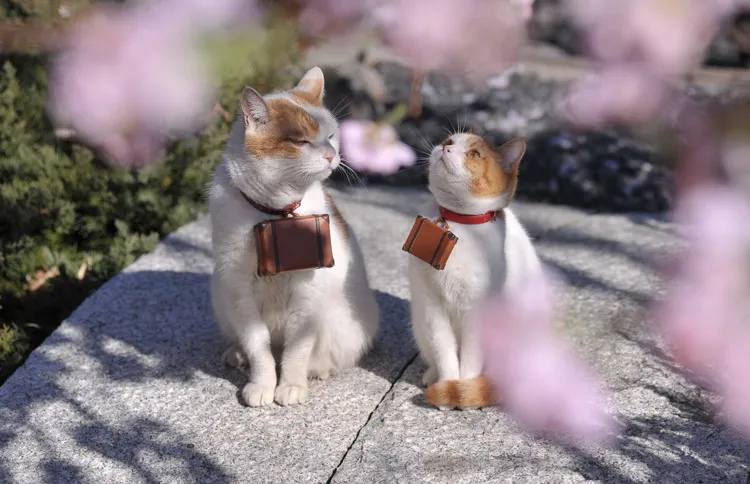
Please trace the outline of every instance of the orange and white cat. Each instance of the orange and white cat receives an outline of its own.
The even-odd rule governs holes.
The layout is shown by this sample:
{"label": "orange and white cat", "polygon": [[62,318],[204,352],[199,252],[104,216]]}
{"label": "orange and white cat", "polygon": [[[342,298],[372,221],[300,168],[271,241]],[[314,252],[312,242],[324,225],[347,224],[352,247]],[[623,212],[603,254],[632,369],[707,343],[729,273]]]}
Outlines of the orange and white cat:
{"label": "orange and white cat", "polygon": [[[305,402],[308,394],[308,377],[325,378],[355,364],[372,344],[379,326],[379,310],[367,278],[363,257],[355,237],[321,183],[339,166],[339,129],[334,116],[323,106],[324,84],[323,72],[315,66],[292,90],[263,96],[248,86],[242,91],[240,111],[210,189],[210,207],[215,265],[211,287],[212,303],[218,324],[231,345],[224,355],[225,364],[237,367],[249,363],[251,377],[241,393],[248,406],[263,406],[275,401],[282,405]],[[332,268],[285,273],[269,277],[258,277],[253,227],[264,220],[281,216],[293,210],[297,215],[329,214],[331,218],[331,241],[335,264]],[[277,378],[276,361],[272,349],[279,353],[280,373]]]}
{"label": "orange and white cat", "polygon": [[441,408],[484,407],[498,402],[482,374],[483,364],[479,341],[479,326],[471,317],[472,310],[492,292],[510,289],[525,277],[541,270],[541,263],[528,235],[509,207],[517,186],[519,165],[526,149],[526,139],[514,139],[497,148],[473,133],[459,133],[451,136],[433,149],[430,155],[429,188],[435,199],[419,213],[432,220],[443,216],[458,239],[443,271],[439,271],[415,257],[409,257],[409,277],[411,290],[412,328],[421,355],[428,367],[422,382],[429,387],[425,395],[427,400]]}

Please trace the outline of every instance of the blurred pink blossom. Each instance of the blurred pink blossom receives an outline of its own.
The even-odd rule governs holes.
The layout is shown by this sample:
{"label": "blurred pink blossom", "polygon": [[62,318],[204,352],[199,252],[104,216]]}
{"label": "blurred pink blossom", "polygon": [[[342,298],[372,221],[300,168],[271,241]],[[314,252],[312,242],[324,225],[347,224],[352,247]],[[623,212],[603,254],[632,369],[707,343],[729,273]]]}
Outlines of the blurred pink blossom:
{"label": "blurred pink blossom", "polygon": [[679,74],[696,66],[716,31],[720,21],[728,12],[724,2],[713,0],[630,0],[626,2],[613,2],[609,0],[568,0],[574,18],[584,30],[590,55],[597,60],[610,63],[625,62],[638,62],[656,71],[671,74]]}
{"label": "blurred pink blossom", "polygon": [[562,105],[563,119],[585,128],[611,123],[634,123],[651,120],[659,113],[670,92],[668,84],[674,77],[691,70],[699,65],[708,46],[723,19],[729,12],[728,3],[717,0],[631,0],[624,2],[613,2],[609,0],[569,0],[569,6],[574,19],[583,30],[589,55],[595,62],[595,76],[585,78],[574,84]]}
{"label": "blurred pink blossom", "polygon": [[424,71],[435,70],[482,75],[498,73],[507,69],[515,60],[517,51],[525,40],[525,22],[531,19],[533,0],[305,0],[300,15],[300,24],[306,33],[319,36],[352,28],[365,19],[381,33],[381,40],[413,68]]}
{"label": "blurred pink blossom", "polygon": [[507,69],[515,62],[517,53],[527,38],[524,17],[528,0],[410,0],[406,1],[386,1],[371,11],[371,20],[381,32],[382,40],[413,68],[425,71],[436,70],[466,74],[485,75],[501,72]]}
{"label": "blurred pink blossom", "polygon": [[682,256],[673,281],[665,300],[655,307],[654,320],[657,328],[677,361],[710,385],[722,398],[722,406],[728,421],[750,435],[750,329],[748,319],[750,312],[750,226],[746,223],[750,218],[750,201],[741,193],[724,186],[707,184],[692,189],[681,199],[676,219],[685,225],[688,248]]}
{"label": "blurred pink blossom", "polygon": [[652,75],[648,72],[628,64],[620,64],[595,72],[574,83],[562,99],[560,110],[566,120],[574,122],[576,126],[588,129],[594,129],[605,125],[635,123],[645,119],[651,119],[659,113],[670,93],[668,86],[659,78]]}
{"label": "blurred pink blossom", "polygon": [[337,33],[345,32],[360,23],[371,9],[388,0],[304,0],[299,16],[299,21],[302,31],[310,35],[317,36],[330,35],[332,30]]}
{"label": "blurred pink blossom", "polygon": [[694,187],[718,181],[719,170],[722,160],[720,137],[720,127],[706,110],[692,102],[686,102],[677,114],[677,126],[679,133],[683,139],[674,181],[675,193],[679,200],[683,194],[688,193]]}
{"label": "blurred pink blossom", "polygon": [[516,5],[517,7],[521,9],[522,16],[523,20],[527,22],[531,20],[533,13],[533,6],[534,0],[512,0],[512,3]]}
{"label": "blurred pink blossom", "polygon": [[394,128],[389,124],[358,120],[345,120],[340,125],[342,144],[342,151],[348,165],[355,169],[362,171],[383,174],[391,174],[396,172],[400,167],[413,165],[416,160],[416,154],[409,146],[400,141]]}
{"label": "blurred pink blossom", "polygon": [[92,15],[73,27],[64,49],[53,62],[48,107],[50,115],[57,124],[73,129],[84,142],[103,151],[116,162],[130,166],[136,166],[152,161],[168,137],[189,134],[201,125],[210,109],[213,93],[206,68],[200,61],[196,47],[196,36],[202,28],[210,29],[235,20],[232,14],[241,11],[246,2],[239,0],[223,0],[211,3],[207,0],[166,0],[159,2],[137,2],[135,6],[98,8]]}
{"label": "blurred pink blossom", "polygon": [[553,286],[556,279],[549,272],[532,277],[515,290],[493,300],[478,311],[483,330],[482,344],[486,362],[486,373],[496,386],[509,413],[517,418],[523,425],[536,432],[562,432],[576,439],[605,442],[614,428],[614,421],[603,407],[604,392],[584,364],[559,337],[553,328],[556,299]]}
{"label": "blurred pink blossom", "polygon": [[724,372],[718,386],[722,399],[721,406],[727,421],[750,438],[750,385],[747,380],[750,375],[750,335],[746,327],[729,342],[724,360],[725,362]]}

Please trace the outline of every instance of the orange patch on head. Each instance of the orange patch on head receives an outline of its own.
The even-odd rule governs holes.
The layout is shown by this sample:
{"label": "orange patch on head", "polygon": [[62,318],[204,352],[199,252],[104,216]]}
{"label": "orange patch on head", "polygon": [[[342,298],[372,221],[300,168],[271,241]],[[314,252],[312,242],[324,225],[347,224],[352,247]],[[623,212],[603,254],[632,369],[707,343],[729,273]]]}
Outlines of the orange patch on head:
{"label": "orange patch on head", "polygon": [[318,121],[305,110],[286,99],[280,98],[265,101],[268,110],[267,121],[256,130],[246,135],[246,150],[253,156],[257,158],[277,157],[284,158],[297,158],[301,154],[299,141],[308,141],[313,142],[318,138],[320,127]]}
{"label": "orange patch on head", "polygon": [[470,190],[477,198],[493,198],[502,195],[506,190],[513,177],[512,174],[506,174],[498,161],[498,155],[493,147],[482,138],[473,134],[467,143],[465,161],[465,165],[471,174],[471,182]]}

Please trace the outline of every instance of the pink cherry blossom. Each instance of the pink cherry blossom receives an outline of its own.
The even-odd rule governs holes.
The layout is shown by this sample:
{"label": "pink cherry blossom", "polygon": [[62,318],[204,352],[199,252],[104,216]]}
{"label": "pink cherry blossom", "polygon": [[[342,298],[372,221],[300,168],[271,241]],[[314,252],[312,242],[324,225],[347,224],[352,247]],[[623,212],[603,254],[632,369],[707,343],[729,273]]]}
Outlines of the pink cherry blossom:
{"label": "pink cherry blossom", "polygon": [[588,51],[596,59],[608,62],[638,61],[662,72],[673,74],[678,74],[695,67],[727,11],[717,0],[631,0],[627,2],[612,2],[608,0],[570,0],[571,12],[586,34]]}
{"label": "pink cherry blossom", "polygon": [[553,293],[553,278],[548,272],[531,277],[515,290],[495,298],[483,306],[477,313],[483,329],[482,344],[486,362],[486,373],[498,389],[508,412],[533,432],[563,433],[577,439],[605,442],[614,427],[613,420],[604,409],[602,400],[604,396],[599,385],[585,366],[555,332],[553,328],[556,298]]}
{"label": "pink cherry blossom", "polygon": [[522,17],[524,21],[528,22],[531,18],[533,14],[533,6],[534,0],[512,0],[511,4],[514,4],[521,9]]}
{"label": "pink cherry blossom", "polygon": [[572,85],[562,98],[559,109],[564,120],[586,129],[593,129],[610,124],[619,124],[636,123],[642,120],[651,119],[658,115],[671,92],[668,86],[662,80],[639,68],[628,64],[622,64],[591,73]]}
{"label": "pink cherry blossom", "polygon": [[714,34],[729,11],[726,3],[715,0],[632,0],[625,2],[612,2],[608,0],[569,0],[571,13],[585,33],[586,47],[595,64],[595,75],[587,77],[574,84],[562,105],[564,119],[585,128],[612,123],[635,123],[653,120],[671,94],[667,83],[698,66]]}
{"label": "pink cherry blossom", "polygon": [[682,197],[676,217],[686,226],[687,250],[682,256],[667,297],[655,308],[654,319],[656,326],[676,360],[719,393],[722,398],[722,408],[728,421],[750,435],[750,383],[750,326],[747,319],[750,314],[750,227],[746,222],[750,217],[750,202],[743,194],[725,186],[707,184],[693,189]]}
{"label": "pink cherry blossom", "polygon": [[48,108],[50,115],[57,124],[73,129],[81,140],[102,151],[120,164],[137,166],[152,161],[168,137],[189,134],[198,128],[211,108],[213,92],[208,73],[196,51],[195,38],[202,27],[209,29],[235,20],[231,13],[244,11],[242,0],[225,0],[209,5],[208,0],[191,0],[175,4],[175,0],[166,0],[162,2],[138,2],[135,6],[99,8],[89,17],[74,26],[63,51],[55,58],[52,70]]}
{"label": "pink cherry blossom", "polygon": [[520,0],[412,0],[385,2],[372,10],[371,20],[380,31],[382,40],[413,68],[425,71],[435,70],[476,75],[485,75],[501,72],[509,68],[516,59],[516,54],[525,41],[524,8],[518,8]]}
{"label": "pink cherry blossom", "polygon": [[400,141],[394,128],[389,124],[381,124],[368,121],[354,120],[345,120],[340,125],[342,144],[342,151],[347,164],[353,168],[362,171],[383,174],[391,174],[396,172],[400,167],[413,165],[416,160],[416,154],[409,146]]}
{"label": "pink cherry blossom", "polygon": [[747,380],[750,375],[750,330],[746,327],[736,333],[728,344],[726,350],[724,371],[718,384],[719,392],[722,398],[721,407],[724,416],[729,423],[750,438],[750,385]]}
{"label": "pink cherry blossom", "polygon": [[680,363],[704,375],[724,350],[726,331],[734,326],[742,324],[737,318],[737,303],[742,303],[747,281],[746,267],[739,263],[745,255],[746,245],[750,240],[750,232],[746,226],[736,222],[750,215],[750,208],[744,198],[730,190],[717,187],[702,187],[694,189],[682,199],[678,219],[685,224],[689,246],[686,253],[681,256],[682,262],[670,291],[670,296],[660,307],[656,320]]}
{"label": "pink cherry blossom", "polygon": [[525,22],[531,18],[533,0],[306,0],[300,14],[300,24],[306,33],[317,36],[345,31],[366,20],[379,31],[382,41],[413,68],[424,71],[435,70],[484,75],[504,71],[515,61],[517,51],[525,41]]}
{"label": "pink cherry blossom", "polygon": [[317,36],[330,35],[332,30],[337,33],[343,33],[361,22],[369,11],[387,0],[304,0],[299,16],[299,22],[303,31],[309,35]]}

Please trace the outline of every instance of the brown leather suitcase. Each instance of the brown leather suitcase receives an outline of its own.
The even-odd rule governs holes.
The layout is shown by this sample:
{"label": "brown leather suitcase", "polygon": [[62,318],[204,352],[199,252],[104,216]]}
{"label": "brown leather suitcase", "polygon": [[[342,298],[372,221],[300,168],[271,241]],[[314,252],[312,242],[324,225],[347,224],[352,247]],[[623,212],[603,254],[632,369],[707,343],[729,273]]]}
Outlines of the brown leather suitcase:
{"label": "brown leather suitcase", "polygon": [[326,214],[268,220],[254,226],[257,250],[258,276],[269,276],[294,271],[333,267],[335,263],[332,250],[329,216]]}
{"label": "brown leather suitcase", "polygon": [[458,241],[458,238],[447,228],[442,227],[437,223],[420,216],[418,216],[405,243],[401,249],[427,263],[437,270],[443,270],[453,249]]}

